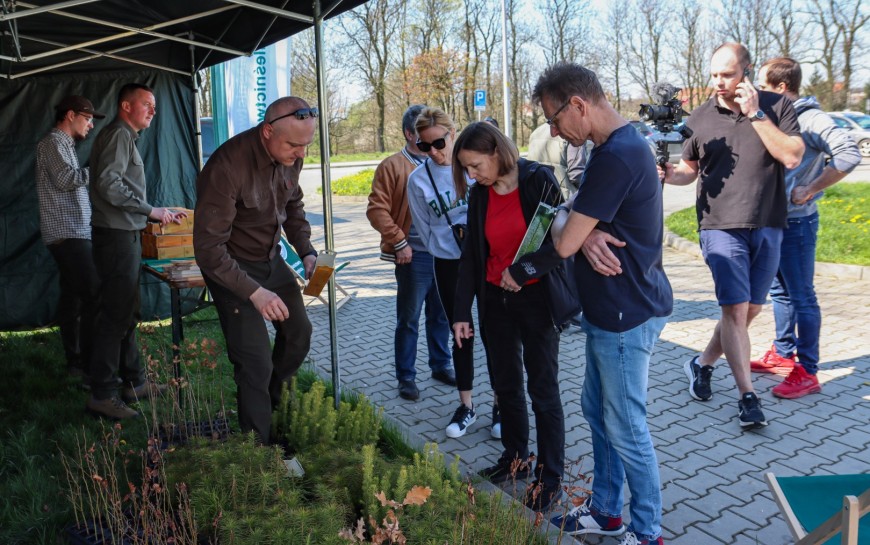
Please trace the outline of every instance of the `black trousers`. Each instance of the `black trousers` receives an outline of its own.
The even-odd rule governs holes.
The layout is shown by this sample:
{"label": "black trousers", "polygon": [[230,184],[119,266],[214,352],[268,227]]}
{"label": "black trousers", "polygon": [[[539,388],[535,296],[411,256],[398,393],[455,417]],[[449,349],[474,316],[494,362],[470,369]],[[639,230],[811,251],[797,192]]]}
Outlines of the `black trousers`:
{"label": "black trousers", "polygon": [[105,399],[118,394],[119,385],[140,386],[145,380],[145,371],[141,363],[141,357],[136,334],[137,325],[140,319],[140,298],[141,232],[95,227],[92,230],[94,263],[101,281],[100,300],[94,326],[95,337],[93,347],[90,374],[92,395],[98,399]]}
{"label": "black trousers", "polygon": [[458,275],[459,259],[443,259],[435,257],[434,262],[435,277],[440,299],[451,327],[452,355],[458,391],[468,391],[473,389],[474,373],[474,357],[473,338],[465,341],[462,348],[458,347],[453,336],[452,327],[455,321],[454,317],[455,297]]}
{"label": "black trousers", "polygon": [[240,268],[264,288],[276,293],[288,308],[289,316],[284,322],[272,321],[276,331],[274,347],[271,347],[265,321],[249,299],[242,299],[206,275],[205,280],[213,297],[226,341],[228,357],[234,367],[240,428],[245,433],[253,431],[264,444],[271,442],[270,432],[272,411],[279,401],[282,384],[287,384],[300,367],[309,351],[312,328],[306,312],[298,285],[286,262],[278,254],[269,262],[249,262],[237,260]]}
{"label": "black trousers", "polygon": [[558,485],[563,475],[565,434],[563,409],[558,382],[558,364],[559,334],[553,325],[546,303],[545,289],[542,283],[525,286],[518,292],[508,292],[487,282],[486,299],[486,313],[483,320],[492,367],[492,383],[497,397],[502,420],[502,441],[505,456],[511,459],[518,457],[523,459],[529,456],[529,420],[523,382],[523,368],[526,372],[528,393],[536,421],[538,452],[535,476],[548,486]]}
{"label": "black trousers", "polygon": [[94,262],[91,239],[66,239],[61,242],[47,246],[57,265],[59,273],[60,295],[56,317],[68,366],[80,368],[87,376],[89,372],[93,345],[95,317],[97,313],[100,282]]}

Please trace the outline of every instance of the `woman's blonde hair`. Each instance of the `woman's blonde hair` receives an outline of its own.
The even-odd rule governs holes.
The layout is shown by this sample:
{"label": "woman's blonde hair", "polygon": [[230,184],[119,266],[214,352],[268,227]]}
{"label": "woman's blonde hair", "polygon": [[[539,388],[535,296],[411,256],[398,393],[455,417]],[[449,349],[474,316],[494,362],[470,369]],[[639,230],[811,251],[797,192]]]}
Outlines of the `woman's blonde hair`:
{"label": "woman's blonde hair", "polygon": [[465,169],[458,160],[458,153],[463,150],[472,151],[487,155],[495,155],[498,163],[498,176],[504,176],[516,168],[519,158],[519,153],[516,144],[497,128],[486,122],[474,122],[466,127],[457,138],[453,148],[453,161],[452,165],[455,191],[457,195],[465,195],[467,191],[467,183],[465,173]]}
{"label": "woman's blonde hair", "polygon": [[450,130],[455,130],[455,124],[448,114],[439,108],[431,107],[425,107],[418,115],[415,122],[415,130],[418,136],[421,131],[434,126],[440,126]]}

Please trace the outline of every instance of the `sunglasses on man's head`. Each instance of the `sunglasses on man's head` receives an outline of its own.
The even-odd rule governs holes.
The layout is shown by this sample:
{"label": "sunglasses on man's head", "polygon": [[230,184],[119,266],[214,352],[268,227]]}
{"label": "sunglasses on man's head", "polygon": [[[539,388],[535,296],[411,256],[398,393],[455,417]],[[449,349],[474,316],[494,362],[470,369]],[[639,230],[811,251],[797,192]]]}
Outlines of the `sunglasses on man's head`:
{"label": "sunglasses on man's head", "polygon": [[449,131],[444,137],[437,139],[430,143],[419,140],[416,141],[416,145],[419,150],[425,153],[427,153],[433,148],[437,150],[443,150],[446,146],[446,138],[449,133]]}
{"label": "sunglasses on man's head", "polygon": [[266,123],[272,124],[279,120],[287,117],[294,116],[298,120],[304,120],[310,117],[316,118],[319,114],[318,108],[314,107],[310,108],[304,108],[279,116]]}

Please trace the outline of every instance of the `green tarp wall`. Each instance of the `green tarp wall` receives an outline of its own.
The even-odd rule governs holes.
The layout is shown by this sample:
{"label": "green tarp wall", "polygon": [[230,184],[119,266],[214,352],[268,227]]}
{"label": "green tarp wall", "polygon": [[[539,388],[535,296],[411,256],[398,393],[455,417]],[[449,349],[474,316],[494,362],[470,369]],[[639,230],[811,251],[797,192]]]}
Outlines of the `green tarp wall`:
{"label": "green tarp wall", "polygon": [[[99,72],[89,75],[32,77],[19,80],[0,79],[0,330],[32,328],[51,324],[56,309],[59,291],[56,266],[40,237],[38,201],[35,186],[35,145],[54,124],[54,107],[65,95],[76,94],[90,98],[97,110],[108,115],[106,120],[97,120],[87,139],[79,143],[77,149],[80,163],[86,166],[95,135],[115,116],[118,91],[124,84],[132,82],[144,83],[155,90],[157,113],[150,127],[142,132],[138,144],[146,169],[148,202],[156,206],[181,206],[192,208],[195,202],[195,181],[198,170],[196,131],[195,95],[189,77],[160,71]],[[142,319],[169,316],[169,289],[154,279],[142,274]]]}

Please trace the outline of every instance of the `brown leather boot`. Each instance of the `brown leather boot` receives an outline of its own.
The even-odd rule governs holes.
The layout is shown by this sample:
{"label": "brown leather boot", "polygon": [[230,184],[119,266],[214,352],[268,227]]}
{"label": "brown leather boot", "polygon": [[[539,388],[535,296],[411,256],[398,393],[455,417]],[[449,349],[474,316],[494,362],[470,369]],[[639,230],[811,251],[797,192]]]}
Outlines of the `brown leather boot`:
{"label": "brown leather boot", "polygon": [[139,413],[125,404],[119,397],[115,396],[105,399],[97,399],[92,396],[87,400],[86,409],[90,412],[98,416],[109,418],[113,420],[118,420],[139,417]]}

